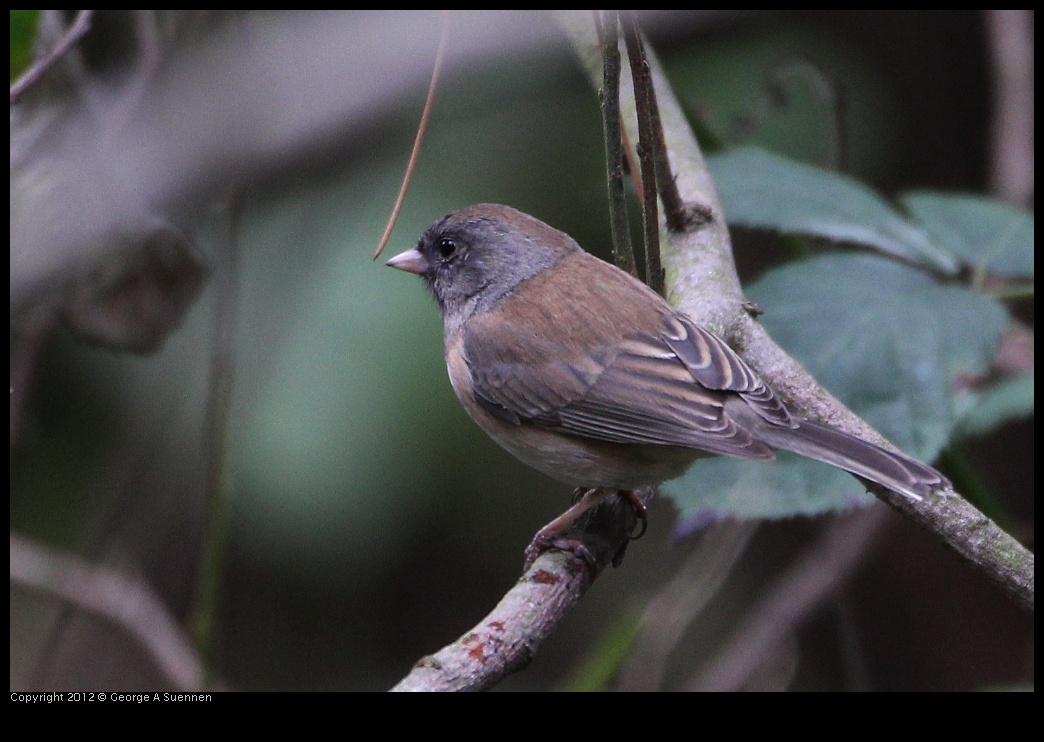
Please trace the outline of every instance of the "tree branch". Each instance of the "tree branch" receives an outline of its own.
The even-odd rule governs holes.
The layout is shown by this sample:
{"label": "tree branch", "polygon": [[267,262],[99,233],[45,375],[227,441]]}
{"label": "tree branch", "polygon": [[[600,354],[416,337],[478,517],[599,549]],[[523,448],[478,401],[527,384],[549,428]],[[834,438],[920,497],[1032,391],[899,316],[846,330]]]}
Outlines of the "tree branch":
{"label": "tree branch", "polygon": [[[540,555],[489,615],[453,643],[419,661],[410,673],[391,690],[396,691],[473,691],[484,690],[527,665],[540,645],[569,613],[604,568],[618,564],[637,520],[634,507],[628,498],[613,493],[577,518],[575,522],[561,534],[561,538],[581,540],[590,560],[585,560],[572,552],[549,550]],[[639,496],[647,503],[649,494]]]}
{"label": "tree branch", "polygon": [[865,556],[882,527],[886,510],[876,505],[833,520],[824,530],[820,537],[762,593],[758,603],[732,633],[732,641],[725,644],[702,672],[690,679],[684,690],[697,691],[739,691],[776,645],[788,636],[850,576]]}

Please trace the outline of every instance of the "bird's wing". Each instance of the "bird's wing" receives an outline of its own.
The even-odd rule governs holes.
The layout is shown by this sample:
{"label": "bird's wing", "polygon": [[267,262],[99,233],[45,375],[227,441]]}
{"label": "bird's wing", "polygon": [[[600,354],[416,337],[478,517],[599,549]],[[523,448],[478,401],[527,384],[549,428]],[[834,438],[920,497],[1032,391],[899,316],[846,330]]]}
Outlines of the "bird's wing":
{"label": "bird's wing", "polygon": [[[597,319],[574,314],[559,319],[555,342],[527,328],[525,316],[510,319],[510,332],[485,333],[481,322],[473,322],[464,338],[463,351],[470,371],[476,400],[490,413],[515,424],[530,423],[578,436],[622,443],[680,446],[745,458],[771,459],[772,451],[726,414],[726,400],[740,394],[767,420],[789,421],[786,411],[760,379],[725,343],[674,311],[659,315],[651,333],[639,332],[617,337],[606,331],[589,331]],[[577,337],[585,338],[583,350],[577,350],[578,342],[564,344]],[[495,337],[512,338],[512,343],[496,343]],[[585,321],[592,324],[575,333]]]}
{"label": "bird's wing", "polygon": [[719,337],[701,327],[680,312],[674,312],[665,318],[660,336],[701,385],[709,389],[731,392],[739,395],[758,416],[772,425],[788,428],[797,426],[786,408],[772,390],[750,366],[730,347]]}

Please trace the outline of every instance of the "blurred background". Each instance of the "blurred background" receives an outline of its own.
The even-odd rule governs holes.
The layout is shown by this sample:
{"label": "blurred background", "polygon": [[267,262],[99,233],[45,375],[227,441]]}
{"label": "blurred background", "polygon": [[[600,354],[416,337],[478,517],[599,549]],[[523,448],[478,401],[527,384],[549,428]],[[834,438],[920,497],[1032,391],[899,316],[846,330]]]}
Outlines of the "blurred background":
{"label": "blurred background", "polygon": [[[221,686],[244,690],[387,690],[417,661],[455,639],[485,615],[520,575],[523,550],[536,530],[567,507],[571,490],[527,469],[486,438],[459,407],[445,375],[439,314],[422,282],[371,260],[402,179],[435,57],[440,19],[437,12],[223,13],[96,11],[77,58],[66,60],[12,108],[12,534],[141,580],[180,622],[191,627],[204,548],[208,482],[220,471],[227,498],[227,528],[207,661]],[[526,670],[504,681],[498,690],[677,689],[702,676],[758,610],[760,598],[817,546],[837,520],[853,519],[866,537],[827,597],[811,598],[750,671],[719,686],[771,690],[968,690],[1033,688],[1033,619],[941,545],[879,504],[852,515],[765,522],[751,532],[743,556],[703,610],[676,619],[687,627],[659,654],[639,617],[677,591],[714,534],[676,534],[671,501],[652,505],[649,533],[630,547],[621,568],[605,573]],[[706,149],[756,143],[808,163],[841,169],[884,193],[920,187],[992,195],[1033,209],[1032,178],[1021,190],[999,183],[991,128],[997,103],[997,40],[984,11],[673,12],[643,14],[642,23]],[[555,19],[537,12],[477,11],[450,14],[446,66],[410,192],[384,258],[410,247],[433,219],[472,202],[502,202],[537,215],[604,257],[609,249],[601,122],[597,95]],[[13,578],[11,589],[11,690],[149,690],[174,687],[142,644],[114,623]],[[58,310],[85,268],[126,264],[143,233],[159,245],[157,263],[185,300],[158,312],[175,330],[150,336],[148,354],[122,352]],[[943,462],[948,475],[984,494],[979,506],[1033,548],[1033,420],[1029,417],[955,444]],[[758,276],[765,235],[733,233],[744,282]],[[12,11],[12,80],[42,18]],[[213,409],[228,398],[224,447],[213,441]],[[1012,308],[1032,328],[1032,295]],[[647,660],[622,659],[637,645]]]}

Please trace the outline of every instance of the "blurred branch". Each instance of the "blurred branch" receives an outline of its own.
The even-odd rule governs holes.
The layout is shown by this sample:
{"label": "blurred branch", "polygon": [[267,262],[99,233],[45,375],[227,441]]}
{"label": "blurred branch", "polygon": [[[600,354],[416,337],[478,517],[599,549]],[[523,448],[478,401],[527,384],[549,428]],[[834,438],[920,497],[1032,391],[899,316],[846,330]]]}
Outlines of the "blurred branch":
{"label": "blurred branch", "polygon": [[1033,14],[1031,10],[985,10],[987,41],[993,77],[993,118],[991,124],[990,155],[990,192],[1012,203],[1025,206],[1032,202],[1034,190],[1034,69]]}
{"label": "blurred branch", "polygon": [[228,465],[229,419],[236,373],[236,356],[240,277],[239,268],[242,228],[242,189],[232,188],[225,200],[228,233],[224,260],[219,262],[215,271],[210,364],[202,446],[206,469],[203,535],[197,587],[189,617],[189,626],[200,652],[205,660],[205,681],[208,687],[213,676],[215,631],[220,608],[228,534],[228,483],[225,474]]}
{"label": "blurred branch", "polygon": [[[169,49],[157,74],[148,65],[102,79],[87,78],[79,90],[36,111],[22,104],[11,109],[11,308],[18,314],[63,287],[72,278],[105,261],[140,224],[195,215],[219,198],[229,182],[255,183],[293,168],[297,173],[308,158],[350,157],[358,137],[429,82],[436,40],[431,32],[436,16],[434,11],[319,12],[252,15],[249,23],[214,23],[182,37]],[[552,26],[536,23],[527,12],[457,12],[443,75],[521,50],[533,52],[561,40]],[[139,75],[152,75],[149,85],[140,85]]]}
{"label": "blurred branch", "polygon": [[23,73],[10,87],[10,105],[17,103],[26,90],[38,81],[56,61],[90,30],[94,10],[80,10],[71,25],[50,51],[30,65]]}
{"label": "blurred branch", "polygon": [[[695,297],[703,290],[711,287],[699,285],[700,278],[715,275],[731,278],[736,276],[727,230],[721,215],[721,206],[706,163],[677,101],[673,96],[653,54],[649,52],[648,59],[662,124],[666,147],[680,197],[688,208],[695,208],[707,216],[705,227],[672,235],[663,245],[663,260],[667,273],[669,298],[691,317],[719,332],[737,323],[735,308],[744,301],[738,279],[719,281],[696,302]],[[585,14],[559,10],[554,15],[573,42],[574,48],[594,85],[600,80],[601,62],[599,49]],[[637,139],[634,91],[632,82],[624,77],[621,81],[621,106],[626,134],[632,142]]]}
{"label": "blurred branch", "polygon": [[12,581],[52,595],[77,607],[112,621],[140,641],[150,656],[178,690],[200,690],[203,682],[202,666],[189,639],[159,598],[147,584],[98,565],[89,564],[77,558],[61,554],[12,533],[10,540],[10,572]]}
{"label": "blurred branch", "polygon": [[30,391],[40,363],[43,358],[53,331],[57,323],[58,311],[53,302],[34,307],[18,324],[12,323],[10,339],[9,414],[9,446],[13,454],[21,437],[23,419],[30,397]]}
{"label": "blurred branch", "polygon": [[648,603],[639,621],[638,632],[629,653],[618,674],[616,689],[622,691],[644,692],[660,690],[670,661],[687,629],[716,595],[742,556],[759,525],[757,521],[718,523],[700,537],[696,547],[670,580]]}
{"label": "blurred branch", "polygon": [[762,598],[732,633],[732,640],[723,646],[704,670],[689,681],[684,689],[692,691],[739,691],[779,643],[785,639],[853,573],[882,529],[887,511],[878,506],[872,506],[836,519],[827,526],[818,541],[810,546],[803,555],[780,574],[768,589],[760,592]]}

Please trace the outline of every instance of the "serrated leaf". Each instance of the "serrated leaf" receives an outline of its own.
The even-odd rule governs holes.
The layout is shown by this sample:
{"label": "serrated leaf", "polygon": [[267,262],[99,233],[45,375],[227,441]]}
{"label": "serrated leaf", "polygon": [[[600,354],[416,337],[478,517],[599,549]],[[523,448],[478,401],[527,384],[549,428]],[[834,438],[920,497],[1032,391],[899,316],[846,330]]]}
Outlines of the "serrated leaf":
{"label": "serrated leaf", "polygon": [[749,296],[767,311],[762,320],[774,339],[804,364],[808,371],[883,434],[912,455],[933,458],[947,442],[955,422],[952,406],[953,381],[958,374],[981,375],[989,369],[1001,334],[1009,319],[1005,308],[993,299],[960,286],[940,283],[920,270],[875,256],[832,254],[777,269],[749,287]]}
{"label": "serrated leaf", "polygon": [[[991,298],[960,287],[937,283],[930,275],[909,266],[874,255],[829,254],[776,269],[748,288],[748,295],[767,311],[762,320],[773,337],[830,391],[908,454],[929,462],[944,448],[958,422],[953,383],[957,374],[981,375],[989,366],[1008,315],[1003,307]],[[742,517],[779,517],[837,510],[868,500],[857,480],[827,465],[780,453],[773,464],[720,459],[696,463],[684,477],[663,487],[676,499],[685,517],[706,511]]]}
{"label": "serrated leaf", "polygon": [[975,268],[1007,276],[1032,277],[1034,273],[1034,219],[1031,213],[1007,204],[969,195],[951,195],[927,192],[912,192],[901,196],[901,202],[923,228],[937,243],[965,260]]}
{"label": "serrated leaf", "polygon": [[784,158],[759,149],[741,148],[707,159],[723,203],[726,220],[731,224],[823,238],[838,242],[859,244],[951,274],[956,272],[958,265],[953,255],[934,244],[925,234],[867,186],[849,177]]}

